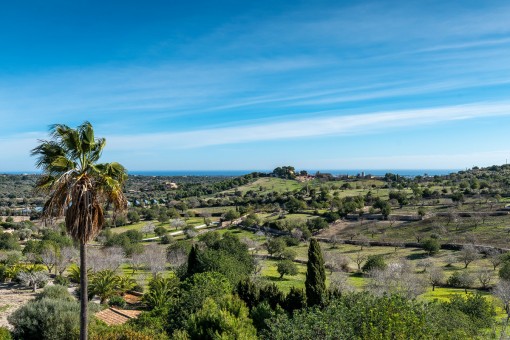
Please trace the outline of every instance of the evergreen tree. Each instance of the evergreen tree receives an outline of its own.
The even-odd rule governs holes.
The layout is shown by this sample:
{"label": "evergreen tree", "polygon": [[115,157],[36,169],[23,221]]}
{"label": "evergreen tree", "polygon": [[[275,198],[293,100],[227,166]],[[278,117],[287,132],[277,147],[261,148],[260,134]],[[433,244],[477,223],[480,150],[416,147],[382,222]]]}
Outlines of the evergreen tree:
{"label": "evergreen tree", "polygon": [[197,245],[193,245],[189,254],[188,257],[187,272],[185,276],[190,277],[196,273],[201,272],[200,267],[200,263]]}
{"label": "evergreen tree", "polygon": [[290,290],[288,294],[286,296],[284,303],[284,309],[288,312],[292,314],[294,310],[297,310],[302,309],[306,307],[306,297],[304,292],[303,289],[297,288],[293,286]]}
{"label": "evergreen tree", "polygon": [[311,239],[308,251],[308,255],[307,270],[305,284],[307,303],[308,306],[320,305],[323,301],[326,291],[325,281],[326,277],[323,257],[319,242],[315,239]]}
{"label": "evergreen tree", "polygon": [[237,288],[236,286],[236,291],[238,295],[246,304],[251,310],[259,301],[259,289],[253,281],[247,278],[238,283]]}
{"label": "evergreen tree", "polygon": [[272,283],[264,286],[260,288],[259,295],[259,300],[260,302],[264,301],[268,302],[272,309],[276,309],[278,304],[279,306],[283,305],[283,304],[285,297],[276,284]]}

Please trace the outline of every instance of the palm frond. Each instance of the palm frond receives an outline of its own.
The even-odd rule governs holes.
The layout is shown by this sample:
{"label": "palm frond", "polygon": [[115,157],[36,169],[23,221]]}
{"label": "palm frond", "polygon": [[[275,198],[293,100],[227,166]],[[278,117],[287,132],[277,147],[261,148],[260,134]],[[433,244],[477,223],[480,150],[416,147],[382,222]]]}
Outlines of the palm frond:
{"label": "palm frond", "polygon": [[95,138],[92,126],[89,122],[85,122],[75,130],[63,124],[55,124],[50,127],[51,141],[40,140],[40,145],[33,149],[31,155],[37,157],[36,166],[42,169],[44,174],[37,183],[36,189],[49,195],[43,210],[44,221],[50,221],[56,217],[65,216],[66,229],[71,236],[82,243],[85,243],[97,236],[104,223],[104,207],[111,204],[116,212],[126,209],[127,202],[122,190],[122,186],[127,178],[126,169],[118,163],[112,163],[96,164],[106,143],[104,138]]}

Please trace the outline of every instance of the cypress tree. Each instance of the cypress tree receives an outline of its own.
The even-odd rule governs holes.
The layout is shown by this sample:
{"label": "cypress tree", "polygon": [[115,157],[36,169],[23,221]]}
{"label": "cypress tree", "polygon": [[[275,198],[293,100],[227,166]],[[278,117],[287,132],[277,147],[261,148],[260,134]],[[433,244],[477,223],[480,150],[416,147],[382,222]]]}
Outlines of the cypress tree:
{"label": "cypress tree", "polygon": [[308,306],[312,306],[319,305],[323,303],[326,291],[325,281],[326,277],[323,257],[319,242],[315,239],[311,239],[308,251],[307,273],[306,274],[305,286]]}
{"label": "cypress tree", "polygon": [[190,252],[188,256],[188,260],[187,267],[186,277],[190,277],[196,273],[200,272],[200,263],[197,245],[193,245]]}

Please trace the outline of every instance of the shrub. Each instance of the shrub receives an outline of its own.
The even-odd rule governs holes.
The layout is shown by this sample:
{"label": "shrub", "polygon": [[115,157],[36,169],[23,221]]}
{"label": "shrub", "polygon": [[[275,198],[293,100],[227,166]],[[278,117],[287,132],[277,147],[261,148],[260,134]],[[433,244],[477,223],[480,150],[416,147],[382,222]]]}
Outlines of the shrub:
{"label": "shrub", "polygon": [[362,268],[363,272],[367,273],[373,270],[384,270],[387,266],[382,255],[370,255],[365,263]]}
{"label": "shrub", "polygon": [[456,309],[467,315],[471,320],[476,328],[482,329],[483,328],[488,328],[492,326],[494,322],[494,318],[496,315],[494,307],[488,300],[479,293],[474,294],[469,294],[464,297],[457,294],[450,299],[450,308]]}
{"label": "shrub", "polygon": [[256,339],[256,330],[252,323],[252,321],[248,316],[249,311],[243,301],[236,296],[228,295],[216,301],[211,298],[207,298],[204,302],[202,308],[192,315],[187,323],[187,329],[189,334],[192,339]]}
{"label": "shrub", "polygon": [[457,288],[463,288],[465,289],[470,288],[474,281],[472,277],[468,272],[464,271],[455,271],[447,280],[447,284],[452,287]]}
{"label": "shrub", "polygon": [[290,236],[285,236],[283,238],[287,246],[298,246],[300,244],[300,240],[297,238]]}
{"label": "shrub", "polygon": [[79,334],[79,325],[80,307],[78,301],[72,301],[43,298],[43,299],[31,301],[16,311],[8,317],[9,322],[14,326],[13,334],[16,338],[27,339],[53,339],[72,340],[78,338]]}
{"label": "shrub", "polygon": [[70,282],[69,278],[65,277],[61,275],[59,275],[55,277],[54,282],[57,285],[65,286],[69,286]]}
{"label": "shrub", "polygon": [[114,306],[118,307],[123,308],[126,306],[126,301],[120,296],[115,296],[111,297],[108,303],[109,306]]}
{"label": "shrub", "polygon": [[172,243],[173,239],[173,238],[170,234],[166,234],[161,237],[161,244],[168,244]]}
{"label": "shrub", "polygon": [[12,338],[11,334],[8,329],[4,327],[0,327],[0,340],[11,340]]}
{"label": "shrub", "polygon": [[69,292],[68,293],[67,287],[59,285],[55,285],[53,286],[48,286],[44,288],[44,290],[37,295],[36,300],[41,300],[45,298],[66,301],[75,301],[75,300]]}
{"label": "shrub", "polygon": [[510,281],[510,261],[505,261],[499,271],[499,276],[500,278],[508,281],[509,279]]}
{"label": "shrub", "polygon": [[426,240],[422,243],[422,245],[423,249],[428,252],[429,256],[437,254],[440,248],[440,245],[437,239],[433,238],[431,238]]}
{"label": "shrub", "polygon": [[101,340],[105,339],[114,340],[140,340],[163,339],[167,339],[167,337],[152,330],[147,328],[142,330],[134,329],[131,325],[127,324],[119,326],[109,326],[98,324],[91,327],[89,339],[92,340]]}
{"label": "shrub", "polygon": [[44,287],[47,282],[49,278],[47,274],[41,271],[20,271],[17,276],[17,278],[21,283],[27,287],[32,288],[34,292],[35,292],[37,288]]}
{"label": "shrub", "polygon": [[298,269],[295,263],[290,260],[282,260],[284,261],[279,261],[277,265],[277,271],[280,275],[280,279],[284,279],[283,278],[284,275],[288,275],[293,276],[298,274]]}

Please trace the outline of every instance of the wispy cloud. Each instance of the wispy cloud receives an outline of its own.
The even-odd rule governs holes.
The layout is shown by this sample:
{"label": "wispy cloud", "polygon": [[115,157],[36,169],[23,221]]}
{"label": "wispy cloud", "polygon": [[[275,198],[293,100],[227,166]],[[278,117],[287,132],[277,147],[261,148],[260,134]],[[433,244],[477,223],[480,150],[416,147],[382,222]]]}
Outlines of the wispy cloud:
{"label": "wispy cloud", "polygon": [[272,123],[247,125],[214,129],[204,129],[184,132],[145,134],[124,136],[120,135],[110,137],[109,142],[113,150],[141,150],[149,148],[174,149],[198,148],[216,145],[256,142],[274,140],[314,137],[332,135],[343,136],[372,133],[389,129],[440,123],[450,121],[503,116],[510,116],[510,102],[484,103],[423,109],[336,116],[321,117]]}

